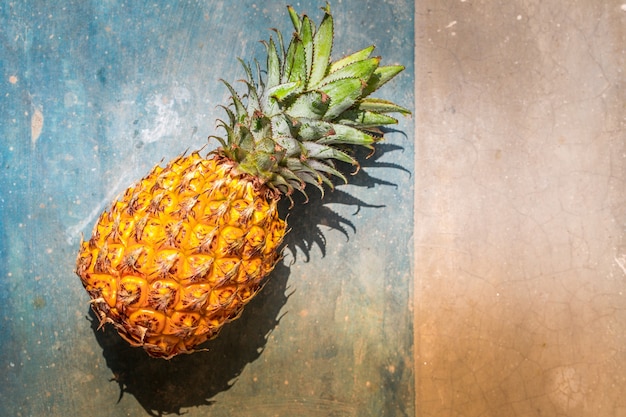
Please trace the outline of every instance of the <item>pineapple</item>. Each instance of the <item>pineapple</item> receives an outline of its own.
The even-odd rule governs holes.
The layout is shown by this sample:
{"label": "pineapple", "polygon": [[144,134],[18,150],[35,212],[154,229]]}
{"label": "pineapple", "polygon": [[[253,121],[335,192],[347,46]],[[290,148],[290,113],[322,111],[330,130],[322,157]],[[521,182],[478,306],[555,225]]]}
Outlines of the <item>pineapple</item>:
{"label": "pineapple", "polygon": [[111,322],[121,336],[133,346],[142,347],[150,356],[168,359],[182,353],[192,353],[202,343],[216,336],[224,324],[237,318],[246,304],[255,296],[281,256],[281,245],[287,229],[286,221],[279,216],[276,203],[285,195],[288,199],[296,191],[306,195],[305,186],[312,185],[324,193],[324,186],[333,187],[332,178],[347,179],[335,166],[334,161],[343,161],[358,168],[358,162],[346,151],[348,146],[359,145],[373,149],[373,144],[383,137],[378,127],[398,122],[389,113],[409,114],[408,110],[388,101],[368,96],[404,69],[401,65],[379,66],[380,57],[370,57],[374,47],[370,46],[336,61],[330,60],[333,37],[333,20],[327,3],[322,21],[318,27],[305,15],[300,17],[290,6],[288,10],[295,32],[286,49],[280,31],[267,42],[267,71],[263,78],[257,64],[256,80],[250,67],[245,63],[247,93],[241,97],[228,82],[232,102],[225,109],[229,121],[218,121],[225,132],[224,138],[214,137],[222,145],[202,157],[199,151],[177,157],[164,167],[156,165],[148,175],[132,186],[99,217],[90,239],[81,242],[75,270],[91,299],[91,305],[102,325]]}

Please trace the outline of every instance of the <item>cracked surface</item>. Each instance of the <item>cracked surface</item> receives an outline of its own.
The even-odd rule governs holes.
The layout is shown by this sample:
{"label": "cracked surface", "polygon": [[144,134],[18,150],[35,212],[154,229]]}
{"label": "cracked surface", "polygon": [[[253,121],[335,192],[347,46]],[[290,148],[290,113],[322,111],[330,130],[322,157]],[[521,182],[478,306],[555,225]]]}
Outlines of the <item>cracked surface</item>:
{"label": "cracked surface", "polygon": [[416,241],[415,326],[416,414],[422,416],[618,416],[626,414],[626,243],[624,233],[626,214],[626,122],[624,117],[626,52],[626,7],[614,2],[502,1],[428,0],[416,3]]}

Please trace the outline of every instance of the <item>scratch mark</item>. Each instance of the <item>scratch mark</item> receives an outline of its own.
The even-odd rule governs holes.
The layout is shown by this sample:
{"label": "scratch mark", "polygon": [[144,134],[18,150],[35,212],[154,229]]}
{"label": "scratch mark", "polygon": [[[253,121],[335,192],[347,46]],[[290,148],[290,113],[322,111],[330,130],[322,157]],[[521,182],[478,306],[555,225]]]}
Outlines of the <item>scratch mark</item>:
{"label": "scratch mark", "polygon": [[622,270],[624,273],[625,275],[626,273],[626,254],[623,254],[618,257],[616,256],[615,255],[614,259],[618,265]]}
{"label": "scratch mark", "polygon": [[104,207],[114,201],[114,196],[119,195],[121,186],[126,180],[126,175],[121,175],[110,193],[105,196],[83,220],[72,226],[71,226],[66,229],[66,240],[69,245],[73,245],[75,242],[77,237],[84,229],[87,225],[100,215]]}
{"label": "scratch mark", "polygon": [[44,121],[44,117],[41,108],[35,107],[31,119],[31,144],[32,148],[34,148],[41,134],[43,127]]}

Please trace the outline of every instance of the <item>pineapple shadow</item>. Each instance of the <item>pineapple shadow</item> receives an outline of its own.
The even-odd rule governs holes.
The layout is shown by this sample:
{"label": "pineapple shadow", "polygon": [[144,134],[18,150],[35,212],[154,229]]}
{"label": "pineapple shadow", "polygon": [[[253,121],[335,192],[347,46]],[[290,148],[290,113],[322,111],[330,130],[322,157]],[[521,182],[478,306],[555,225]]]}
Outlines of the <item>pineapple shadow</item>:
{"label": "pineapple shadow", "polygon": [[[290,264],[297,261],[300,254],[307,263],[315,246],[325,256],[327,247],[323,229],[339,230],[348,239],[356,230],[355,224],[330,209],[327,204],[341,204],[355,207],[355,214],[362,208],[379,208],[384,206],[369,204],[337,188],[327,192],[322,200],[312,189],[308,203],[301,194],[293,196],[294,204],[291,209],[289,199],[282,199],[280,209],[283,214],[289,212],[288,220],[290,231],[285,237],[284,246],[286,258],[276,266],[260,292],[245,308],[240,318],[224,326],[219,336],[201,346],[207,350],[188,355],[180,355],[168,361],[149,357],[142,349],[130,347],[111,326],[98,330],[99,323],[94,313],[89,309],[92,330],[101,348],[107,365],[114,375],[111,380],[120,386],[120,399],[124,395],[132,394],[150,416],[161,416],[169,414],[181,414],[181,409],[212,404],[214,396],[231,388],[236,382],[246,365],[260,358],[272,330],[279,324],[282,315],[289,314],[288,310],[281,312],[291,293],[288,284]],[[385,153],[404,149],[398,145],[378,144],[374,154],[367,158],[369,152],[358,149],[351,150],[361,162],[361,170],[349,178],[350,183],[361,187],[392,186],[396,184],[369,175],[370,168],[389,168],[411,173],[397,164],[380,162],[379,158]],[[341,165],[342,172],[350,172],[353,167]]]}
{"label": "pineapple shadow", "polygon": [[124,395],[132,394],[150,416],[161,416],[169,414],[181,414],[181,409],[212,404],[211,398],[218,394],[231,388],[247,364],[252,362],[260,356],[266,343],[268,336],[280,320],[280,310],[286,302],[288,297],[286,293],[289,268],[282,264],[278,264],[261,292],[247,305],[239,319],[225,325],[219,336],[200,347],[208,350],[186,355],[180,355],[168,360],[151,358],[140,348],[133,348],[124,341],[111,326],[98,330],[99,323],[93,311],[89,312],[93,330],[107,364],[113,375],[111,381],[118,383],[120,390],[119,402]]}

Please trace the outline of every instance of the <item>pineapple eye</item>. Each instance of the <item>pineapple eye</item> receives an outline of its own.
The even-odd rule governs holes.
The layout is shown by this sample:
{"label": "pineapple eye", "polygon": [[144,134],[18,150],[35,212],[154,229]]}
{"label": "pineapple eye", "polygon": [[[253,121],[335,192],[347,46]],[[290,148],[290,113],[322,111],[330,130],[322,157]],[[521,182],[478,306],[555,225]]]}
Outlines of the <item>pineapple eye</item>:
{"label": "pineapple eye", "polygon": [[122,243],[126,243],[135,230],[135,219],[131,217],[127,217],[117,223],[117,227],[114,231],[114,235],[116,240],[118,240]]}
{"label": "pineapple eye", "polygon": [[178,173],[171,169],[174,164],[170,164],[168,169],[163,170],[156,180],[156,184],[157,184],[159,188],[166,190],[172,189],[178,181]]}
{"label": "pineapple eye", "polygon": [[85,254],[78,257],[77,262],[76,272],[83,280],[83,278],[87,272],[91,265],[92,261],[94,257],[92,253],[90,253],[91,247],[90,242],[83,242],[81,246],[81,251]]}
{"label": "pineapple eye", "polygon": [[163,192],[157,192],[155,193],[154,193],[152,198],[149,203],[147,209],[147,213],[155,215],[159,213],[164,210],[163,206],[161,203],[166,194]]}
{"label": "pineapple eye", "polygon": [[238,293],[238,298],[243,306],[244,305],[254,297],[258,291],[258,287],[241,287]]}
{"label": "pineapple eye", "polygon": [[229,205],[227,201],[221,199],[219,200],[214,200],[207,203],[205,207],[205,211],[202,219],[203,223],[210,225],[217,226],[221,225],[224,221],[224,217],[229,209]]}
{"label": "pineapple eye", "polygon": [[[185,235],[183,227],[183,220],[176,222],[171,222],[165,225],[165,237],[164,246],[174,248],[180,248]],[[180,233],[182,236],[178,237]]]}
{"label": "pineapple eye", "polygon": [[147,221],[141,232],[141,242],[143,242],[147,245],[159,246],[165,241],[166,237],[165,232],[165,228],[160,220],[154,218]]}
{"label": "pineapple eye", "polygon": [[218,286],[229,281],[237,274],[241,261],[240,259],[233,257],[231,258],[219,258],[214,261],[214,267],[210,276],[209,281],[213,282],[217,286]]}
{"label": "pineapple eye", "polygon": [[166,319],[162,313],[149,309],[140,309],[133,313],[129,317],[129,322],[131,325],[140,327],[144,329],[147,335],[161,333],[165,327]]}
{"label": "pineapple eye", "polygon": [[178,276],[181,276],[181,282],[187,282],[193,283],[201,281],[205,279],[209,272],[214,260],[214,256],[203,254],[194,254],[185,258]]}
{"label": "pineapple eye", "polygon": [[94,264],[93,271],[97,273],[107,273],[112,271],[110,260],[108,256],[108,245],[105,243],[98,254],[96,260]]}
{"label": "pineapple eye", "polygon": [[93,294],[93,298],[103,300],[107,303],[109,307],[113,308],[116,304],[117,292],[114,283],[112,283],[111,276],[107,274],[90,274],[87,279],[86,286],[87,291],[91,294]]}
{"label": "pineapple eye", "polygon": [[[141,207],[141,205],[139,201],[139,194],[136,192],[131,195],[127,202],[126,212],[129,216],[133,216]],[[126,195],[125,197],[124,201],[125,199],[126,201]]]}
{"label": "pineapple eye", "polygon": [[260,278],[264,276],[262,267],[262,263],[261,259],[257,257],[249,259],[244,263],[244,267],[240,270],[238,275],[237,282],[253,282]]}
{"label": "pineapple eye", "polygon": [[159,210],[161,213],[170,214],[173,212],[176,206],[177,202],[176,197],[169,193],[167,193],[162,197],[160,201]]}
{"label": "pineapple eye", "polygon": [[155,281],[153,284],[148,296],[148,303],[158,311],[167,311],[177,304],[180,290],[180,286],[175,281]]}
{"label": "pineapple eye", "polygon": [[210,304],[217,309],[226,307],[230,305],[236,296],[236,292],[235,287],[229,286],[213,290],[210,296]]}
{"label": "pineapple eye", "polygon": [[244,232],[239,228],[231,226],[226,226],[222,231],[221,236],[216,253],[225,255],[234,253],[238,251],[243,245],[243,239],[242,239]]}
{"label": "pineapple eye", "polygon": [[200,315],[196,313],[188,313],[174,312],[172,315],[165,330],[164,334],[172,334],[181,338],[185,338],[195,333],[200,321]]}
{"label": "pineapple eye", "polygon": [[209,339],[215,336],[217,332],[206,319],[205,317],[201,317],[198,323],[195,333],[196,338],[192,339],[194,345],[200,344]]}
{"label": "pineapple eye", "polygon": [[198,203],[198,196],[192,196],[194,197],[189,197],[182,200],[178,205],[178,210],[172,214],[184,220],[187,220],[190,213],[192,217],[195,217],[195,214],[193,210],[194,206]]}
{"label": "pineapple eye", "polygon": [[263,251],[264,254],[268,254],[274,252],[276,249],[282,242],[285,232],[285,224],[283,223],[277,224],[279,223],[274,223],[269,235],[265,242],[265,247]]}
{"label": "pineapple eye", "polygon": [[141,344],[143,345],[145,349],[149,349],[152,355],[158,357],[170,357],[176,354],[182,352],[175,350],[179,344],[180,338],[172,335],[160,335],[158,336],[150,336],[146,338],[141,340]]}
{"label": "pineapple eye", "polygon": [[[202,324],[206,326],[206,330],[210,334],[215,335],[218,333],[221,328],[228,320],[228,316],[221,312],[219,312],[209,317],[205,317],[205,318]],[[198,332],[205,331],[205,329],[200,328]]]}
{"label": "pineapple eye", "polygon": [[207,284],[198,284],[194,285],[191,285],[185,289],[180,302],[176,307],[177,310],[184,310],[201,311],[208,301],[211,290],[211,286]]}
{"label": "pineapple eye", "polygon": [[252,258],[259,255],[264,249],[266,233],[265,233],[264,229],[258,226],[252,226],[246,236],[246,241],[245,246],[242,252],[242,256],[247,259]]}
{"label": "pineapple eye", "polygon": [[148,289],[148,285],[147,281],[141,278],[133,276],[125,276],[120,281],[118,285],[119,286],[118,293],[118,299],[125,307],[131,307],[144,304],[147,298]]}
{"label": "pineapple eye", "polygon": [[230,210],[228,214],[229,219],[229,223],[236,226],[247,224],[250,218],[254,212],[254,206],[250,205],[246,200],[240,199],[233,202],[231,206]]}
{"label": "pineapple eye", "polygon": [[138,245],[131,249],[124,257],[120,263],[118,268],[121,273],[138,273],[146,262],[148,257],[147,251],[145,247]]}
{"label": "pineapple eye", "polygon": [[265,241],[265,233],[264,229],[258,226],[252,226],[246,236],[246,241],[251,247],[256,248],[262,245]]}
{"label": "pineapple eye", "polygon": [[175,275],[177,272],[177,264],[181,254],[176,249],[165,249],[167,250],[162,250],[156,253],[149,271],[149,277],[153,279],[161,279],[168,278]]}
{"label": "pineapple eye", "polygon": [[123,244],[111,243],[113,244],[108,245],[108,251],[107,255],[109,264],[112,269],[116,269],[122,260],[125,248]]}
{"label": "pineapple eye", "polygon": [[253,204],[254,210],[252,217],[252,223],[256,225],[263,226],[275,216],[276,212],[276,204],[269,204],[266,200],[261,198],[255,199]]}

